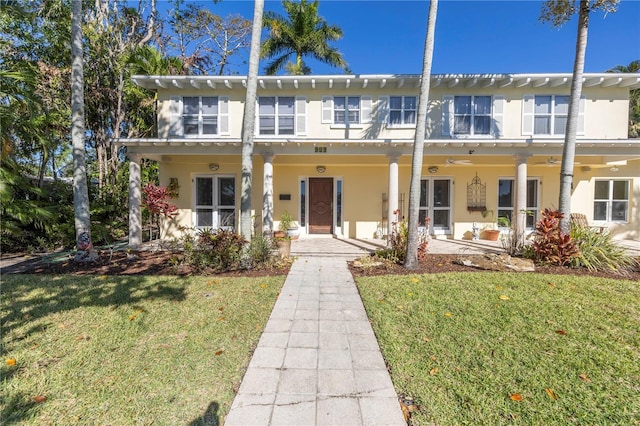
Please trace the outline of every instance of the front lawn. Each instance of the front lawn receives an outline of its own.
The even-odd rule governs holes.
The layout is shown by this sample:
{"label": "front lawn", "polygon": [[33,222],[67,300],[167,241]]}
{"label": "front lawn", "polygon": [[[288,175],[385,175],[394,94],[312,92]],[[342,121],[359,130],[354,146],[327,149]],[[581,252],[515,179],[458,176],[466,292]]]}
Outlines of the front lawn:
{"label": "front lawn", "polygon": [[584,424],[595,425],[612,424],[627,425],[640,424],[640,284],[634,281],[599,278],[516,273],[452,273],[419,275],[362,277],[355,279],[398,392],[414,399],[422,407],[412,415],[412,425],[495,424]]}
{"label": "front lawn", "polygon": [[1,317],[2,323],[2,375],[0,417],[2,423],[43,424],[219,424],[227,413],[234,397],[234,386],[238,385],[284,281],[284,276],[252,278],[105,276],[2,275]]}

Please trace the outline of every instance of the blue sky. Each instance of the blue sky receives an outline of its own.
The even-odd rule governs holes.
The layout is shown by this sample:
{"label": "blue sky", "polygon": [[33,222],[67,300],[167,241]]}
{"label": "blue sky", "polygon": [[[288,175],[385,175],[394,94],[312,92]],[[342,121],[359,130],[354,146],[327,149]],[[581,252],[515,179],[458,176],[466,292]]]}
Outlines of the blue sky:
{"label": "blue sky", "polygon": [[[439,0],[432,73],[571,73],[573,65],[577,26],[575,18],[559,29],[538,20],[542,1],[511,0],[485,1]],[[420,74],[421,70],[426,23],[429,3],[425,0],[402,1],[320,0],[319,12],[329,23],[338,25],[343,29],[344,37],[333,44],[342,52],[354,74]],[[603,72],[618,64],[626,64],[640,58],[640,0],[622,0],[616,13],[605,15],[601,12],[591,13],[585,68],[585,72]],[[222,17],[234,12],[252,20],[254,2],[242,0],[224,0],[209,7]],[[341,71],[309,59],[313,74],[335,74]],[[281,1],[265,0],[265,9],[282,13]],[[235,68],[238,73],[245,74],[247,66]],[[261,73],[265,65],[261,62]]]}

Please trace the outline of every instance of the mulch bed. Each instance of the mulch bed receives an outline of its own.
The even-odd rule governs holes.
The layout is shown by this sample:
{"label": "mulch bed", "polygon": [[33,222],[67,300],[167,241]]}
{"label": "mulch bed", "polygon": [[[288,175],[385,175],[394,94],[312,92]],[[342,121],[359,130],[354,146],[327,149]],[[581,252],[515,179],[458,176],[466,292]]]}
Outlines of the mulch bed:
{"label": "mulch bed", "polygon": [[[164,251],[144,251],[136,253],[136,257],[129,257],[125,251],[103,251],[96,262],[75,262],[71,259],[54,262],[45,262],[36,258],[20,264],[3,268],[2,273],[98,275],[178,275],[182,276],[195,275],[240,276],[253,277],[264,276],[285,275],[289,272],[290,264],[285,262],[275,267],[264,269],[240,270],[221,273],[211,270],[198,272],[185,265],[180,265],[181,254]],[[471,267],[461,265],[455,262],[462,255],[450,254],[428,254],[427,259],[421,262],[418,269],[409,271],[400,265],[385,265],[361,267],[355,267],[351,261],[348,266],[354,276],[372,276],[389,274],[406,274],[410,273],[421,274],[456,272],[480,272],[481,270]],[[618,279],[627,279],[640,281],[640,271],[635,271],[625,276],[612,272],[594,272],[583,269],[575,269],[558,266],[536,266],[536,271],[522,273],[567,274],[578,276],[593,276]]]}

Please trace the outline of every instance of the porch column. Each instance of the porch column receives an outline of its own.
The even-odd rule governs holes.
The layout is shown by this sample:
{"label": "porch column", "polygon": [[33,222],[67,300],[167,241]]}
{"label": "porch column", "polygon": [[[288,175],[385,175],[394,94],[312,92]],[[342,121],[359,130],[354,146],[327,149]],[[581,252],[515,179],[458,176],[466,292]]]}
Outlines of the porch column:
{"label": "porch column", "polygon": [[130,161],[129,166],[129,247],[133,249],[139,248],[142,243],[142,231],[141,198],[141,171],[140,166],[141,154],[127,154]]}
{"label": "porch column", "polygon": [[515,196],[515,219],[515,226],[514,230],[519,241],[519,242],[523,242],[526,229],[526,224],[527,192],[527,160],[530,154],[519,154],[514,157],[516,164],[516,172],[515,183],[516,187]]}
{"label": "porch column", "polygon": [[401,154],[392,153],[387,155],[389,162],[389,173],[388,196],[388,210],[387,214],[388,222],[388,226],[387,235],[391,235],[392,231],[392,222],[396,221],[396,216],[394,213],[398,208],[398,162]]}
{"label": "porch column", "polygon": [[274,209],[273,202],[273,165],[274,153],[264,153],[262,155],[264,160],[263,181],[263,197],[262,220],[262,229],[263,235],[270,235],[273,230],[273,213]]}

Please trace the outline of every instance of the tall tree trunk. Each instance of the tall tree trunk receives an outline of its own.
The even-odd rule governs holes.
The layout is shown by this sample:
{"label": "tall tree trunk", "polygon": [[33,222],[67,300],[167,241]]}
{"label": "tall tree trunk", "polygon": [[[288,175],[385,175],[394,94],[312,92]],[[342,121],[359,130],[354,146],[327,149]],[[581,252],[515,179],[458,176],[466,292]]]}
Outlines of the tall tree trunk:
{"label": "tall tree trunk", "polygon": [[416,128],[413,150],[410,188],[409,193],[408,224],[408,240],[407,253],[404,266],[408,269],[416,269],[418,265],[418,227],[420,192],[420,184],[423,161],[423,156],[426,126],[426,119],[429,96],[432,61],[433,56],[435,28],[438,4],[438,0],[431,0],[430,2],[427,25],[427,31],[424,48],[423,64],[417,113]]}
{"label": "tall tree trunk", "polygon": [[241,200],[240,230],[242,235],[245,239],[250,241],[252,232],[251,207],[252,176],[253,168],[254,129],[255,125],[255,108],[257,92],[257,83],[260,49],[260,42],[262,27],[262,21],[264,5],[264,0],[255,0],[254,9],[254,17],[252,25],[252,33],[247,84],[246,99],[244,109],[242,135],[242,167]]}
{"label": "tall tree trunk", "polygon": [[74,170],[73,177],[74,208],[77,252],[75,257],[76,261],[94,260],[97,256],[92,246],[90,223],[90,214],[86,171],[85,158],[85,150],[84,99],[82,28],[82,0],[73,0],[71,21],[72,25],[72,47],[71,105],[72,117],[72,137]]}
{"label": "tall tree trunk", "polygon": [[589,0],[581,0],[578,21],[578,27],[576,45],[576,49],[572,79],[564,146],[563,151],[560,175],[559,210],[564,216],[560,223],[561,232],[568,233],[570,229],[571,195],[575,154],[575,149],[580,101],[581,95],[587,40],[590,8]]}

